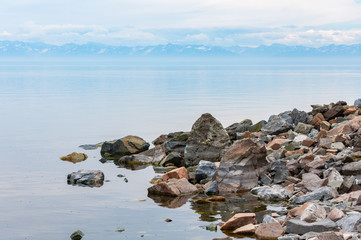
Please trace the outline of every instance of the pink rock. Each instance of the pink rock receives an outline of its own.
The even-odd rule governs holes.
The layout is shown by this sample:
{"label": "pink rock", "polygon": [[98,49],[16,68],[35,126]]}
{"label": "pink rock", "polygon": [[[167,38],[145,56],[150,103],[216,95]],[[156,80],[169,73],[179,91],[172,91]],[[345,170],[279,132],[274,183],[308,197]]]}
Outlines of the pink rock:
{"label": "pink rock", "polygon": [[233,230],[246,225],[249,224],[257,224],[256,220],[255,216],[256,217],[255,213],[239,213],[237,214],[236,214],[226,222],[224,224],[220,229],[223,231],[224,230]]}
{"label": "pink rock", "polygon": [[170,171],[164,174],[162,178],[164,180],[162,181],[167,181],[169,179],[176,178],[174,179],[179,179],[184,178],[188,180],[189,178],[187,170],[185,167],[181,167]]}
{"label": "pink rock", "polygon": [[262,240],[263,238],[264,240],[279,239],[277,238],[283,235],[285,230],[282,228],[281,224],[277,222],[272,222],[274,223],[261,223],[257,229],[255,233],[258,239]]}
{"label": "pink rock", "polygon": [[337,221],[341,219],[342,217],[343,219],[344,213],[344,212],[336,208],[334,208],[327,216],[327,218],[331,219],[333,221]]}

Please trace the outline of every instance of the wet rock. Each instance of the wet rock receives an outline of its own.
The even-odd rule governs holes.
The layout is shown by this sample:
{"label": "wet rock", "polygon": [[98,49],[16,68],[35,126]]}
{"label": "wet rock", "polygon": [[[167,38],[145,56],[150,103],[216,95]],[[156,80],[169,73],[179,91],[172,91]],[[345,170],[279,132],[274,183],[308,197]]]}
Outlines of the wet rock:
{"label": "wet rock", "polygon": [[197,183],[204,179],[211,179],[216,171],[217,170],[217,166],[212,162],[201,160],[195,172],[195,178]]}
{"label": "wet rock", "polygon": [[165,181],[168,181],[170,179],[179,179],[184,178],[188,180],[189,178],[187,170],[185,167],[181,167],[170,171],[164,174],[162,178],[164,182]]}
{"label": "wet rock", "polygon": [[341,219],[336,222],[337,226],[341,227],[344,230],[348,231],[352,231],[357,230],[356,228],[361,221],[361,214],[359,213],[353,213],[346,215]]}
{"label": "wet rock", "polygon": [[333,231],[337,230],[337,225],[331,220],[326,218],[320,221],[311,223],[307,223],[307,222],[295,219],[288,220],[286,226],[286,233],[292,233],[302,235],[309,232],[322,232]]}
{"label": "wet rock", "polygon": [[98,170],[79,170],[79,171],[68,174],[67,179],[68,184],[75,185],[86,186],[95,187],[99,187],[103,185],[104,177],[104,175],[102,171]]}
{"label": "wet rock", "polygon": [[344,217],[344,212],[341,210],[337,208],[333,208],[329,213],[327,216],[327,218],[331,219],[333,221],[337,221]]}
{"label": "wet rock", "polygon": [[174,166],[180,167],[184,165],[184,160],[181,154],[177,152],[172,152],[168,154],[160,163],[161,166],[169,166],[173,165]]}
{"label": "wet rock", "polygon": [[361,116],[358,116],[346,123],[332,129],[327,133],[328,136],[332,136],[336,135],[343,134],[345,135],[356,131],[361,128]]}
{"label": "wet rock", "polygon": [[266,149],[264,143],[259,142],[248,139],[244,139],[234,143],[221,159],[221,162],[215,176],[218,183],[219,190],[222,192],[234,192],[251,189],[258,185],[258,176],[268,168],[268,162],[266,159]]}
{"label": "wet rock", "polygon": [[267,134],[276,135],[280,133],[286,132],[291,129],[293,128],[293,122],[292,117],[288,114],[282,114],[277,116],[264,126],[261,130],[263,132]]}
{"label": "wet rock", "polygon": [[284,160],[278,160],[270,164],[269,170],[273,178],[273,182],[277,184],[283,183],[289,174],[289,171]]}
{"label": "wet rock", "polygon": [[349,176],[352,175],[360,175],[361,173],[361,161],[357,162],[353,162],[345,164],[342,168],[342,174],[345,175]]}
{"label": "wet rock", "polygon": [[208,195],[215,195],[219,194],[219,190],[218,185],[216,181],[212,181],[210,185],[209,185],[207,189],[206,187],[205,193]]}
{"label": "wet rock", "polygon": [[354,103],[354,107],[355,106],[359,108],[361,108],[361,98],[357,99],[356,99]]}
{"label": "wet rock", "polygon": [[338,116],[342,116],[343,115],[343,111],[344,111],[343,107],[339,105],[337,105],[335,106],[323,114],[325,119],[325,120],[329,120]]}
{"label": "wet rock", "polygon": [[78,240],[83,239],[81,238],[85,235],[84,234],[82,231],[78,230],[76,231],[75,232],[71,234],[70,238],[73,240]]}
{"label": "wet rock", "polygon": [[307,124],[300,122],[299,122],[295,128],[295,130],[294,131],[298,133],[306,134],[306,135],[313,129],[313,125]]}
{"label": "wet rock", "polygon": [[153,158],[152,156],[148,156],[143,154],[133,154],[135,155],[130,155],[124,156],[117,160],[113,160],[118,162],[119,165],[119,163],[134,164],[149,164],[153,162]]}
{"label": "wet rock", "polygon": [[151,196],[152,194],[157,195],[178,196],[183,195],[190,195],[194,193],[199,192],[198,191],[197,187],[188,182],[188,180],[184,178],[180,178],[182,179],[170,179],[166,182],[161,182],[148,188],[148,192]]}
{"label": "wet rock", "polygon": [[236,214],[226,222],[223,225],[220,229],[223,231],[226,230],[233,230],[246,225],[249,224],[257,224],[256,219],[256,214],[254,213],[240,213]]}
{"label": "wet rock", "polygon": [[240,227],[233,231],[233,233],[238,234],[254,234],[256,230],[256,228],[254,224],[247,224],[247,225]]}
{"label": "wet rock", "polygon": [[326,218],[326,210],[321,206],[317,204],[313,203],[312,203],[303,211],[300,219],[303,221],[311,223],[312,222],[316,222]]}
{"label": "wet rock", "polygon": [[60,158],[60,159],[64,161],[68,161],[74,163],[80,162],[86,160],[88,158],[87,154],[83,153],[78,153],[74,152],[72,153],[67,155]]}
{"label": "wet rock", "polygon": [[282,186],[278,185],[275,185],[271,186],[266,186],[256,187],[251,190],[251,193],[257,195],[258,198],[266,200],[286,200],[292,196],[292,192],[283,188]]}
{"label": "wet rock", "polygon": [[122,157],[122,156],[134,154],[142,152],[148,150],[150,144],[141,138],[136,136],[132,136],[130,135],[125,137],[124,137],[115,141],[109,142],[105,142],[102,144],[101,153],[102,157],[108,159],[118,159]]}
{"label": "wet rock", "polygon": [[219,161],[221,157],[221,153],[223,149],[231,144],[230,139],[226,131],[223,127],[221,123],[210,114],[206,113],[201,116],[193,125],[189,138],[187,142],[184,154],[186,163],[187,166],[196,165],[198,164],[200,160],[204,160],[208,161],[215,162]]}
{"label": "wet rock", "polygon": [[257,229],[256,230],[255,234],[257,237],[257,239],[264,240],[278,239],[278,237],[282,236],[284,232],[284,230],[281,225],[280,223],[276,222],[274,223],[261,223]]}
{"label": "wet rock", "polygon": [[320,200],[328,200],[333,198],[336,197],[337,193],[336,192],[333,188],[329,187],[322,187],[307,194],[297,197],[292,200],[292,203],[297,204],[302,204],[309,201]]}

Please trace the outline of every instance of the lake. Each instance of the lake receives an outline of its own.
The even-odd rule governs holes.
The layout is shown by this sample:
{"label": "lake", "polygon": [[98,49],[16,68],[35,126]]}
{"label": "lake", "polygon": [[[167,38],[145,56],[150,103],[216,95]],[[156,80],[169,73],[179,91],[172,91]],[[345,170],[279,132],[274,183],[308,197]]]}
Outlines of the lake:
{"label": "lake", "polygon": [[[1,238],[9,240],[28,239],[69,239],[70,234],[79,229],[85,233],[84,239],[188,239],[199,240],[226,237],[221,231],[212,231],[205,229],[209,224],[224,221],[235,213],[245,211],[267,212],[283,209],[282,205],[265,205],[249,196],[231,196],[225,204],[212,203],[202,204],[196,196],[182,199],[152,199],[147,196],[147,188],[152,185],[148,182],[157,175],[151,166],[138,170],[120,168],[111,162],[101,163],[100,149],[86,151],[77,146],[84,144],[92,144],[129,135],[137,135],[150,142],[160,135],[177,131],[189,131],[192,125],[202,113],[209,112],[225,126],[248,118],[255,122],[293,108],[310,111],[310,104],[320,104],[346,100],[350,105],[361,96],[361,61],[357,59],[202,59],[80,59],[0,59],[0,144],[1,148],[0,203],[0,226]],[[67,174],[81,169],[100,170],[106,175],[104,185],[98,188],[67,185]],[[89,157],[86,161],[75,164],[62,161],[58,158],[75,151],[87,153]],[[173,222],[164,222],[168,217]]]}

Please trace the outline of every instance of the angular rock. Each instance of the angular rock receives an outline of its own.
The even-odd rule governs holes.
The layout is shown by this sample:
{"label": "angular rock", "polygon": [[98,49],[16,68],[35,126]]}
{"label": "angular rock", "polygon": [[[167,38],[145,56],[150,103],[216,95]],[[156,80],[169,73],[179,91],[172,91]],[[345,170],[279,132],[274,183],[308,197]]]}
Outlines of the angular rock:
{"label": "angular rock", "polygon": [[298,125],[298,123],[302,123],[307,124],[309,123],[309,119],[308,114],[304,111],[300,111],[295,108],[295,110],[294,108],[290,114],[291,117],[294,125]]}
{"label": "angular rock", "polygon": [[187,142],[184,154],[187,167],[188,166],[197,165],[200,160],[204,160],[208,161],[215,162],[219,161],[221,157],[221,153],[223,149],[231,144],[230,139],[226,131],[223,127],[221,123],[210,114],[204,114],[193,124],[191,132]]}
{"label": "angular rock", "polygon": [[184,154],[185,149],[186,145],[186,141],[179,141],[172,139],[165,141],[164,147],[167,154],[172,152],[181,153],[179,154]]}
{"label": "angular rock", "polygon": [[323,179],[320,179],[316,174],[312,173],[304,173],[306,174],[302,174],[302,182],[306,189],[310,191],[313,191],[318,189],[321,187],[326,185],[327,183],[328,182]]}
{"label": "angular rock", "polygon": [[270,223],[279,222],[271,216],[267,214],[263,216],[263,220],[262,223]]}
{"label": "angular rock", "polygon": [[312,222],[316,222],[322,220],[326,218],[326,210],[321,206],[317,204],[313,203],[312,203],[303,211],[300,219],[303,221],[311,223]]}
{"label": "angular rock", "polygon": [[337,193],[336,192],[333,188],[329,187],[323,187],[309,193],[298,197],[297,197],[292,200],[292,203],[297,204],[302,204],[309,201],[320,200],[328,200],[333,198],[336,197]]}
{"label": "angular rock", "polygon": [[176,152],[172,152],[168,154],[160,163],[161,166],[175,166],[179,167],[184,166],[184,160],[181,154],[181,153]]}
{"label": "angular rock", "polygon": [[258,198],[266,200],[285,200],[289,199],[292,195],[292,192],[283,188],[282,186],[278,185],[274,185],[272,186],[266,186],[256,187],[251,190],[251,193],[257,195]]}
{"label": "angular rock", "polygon": [[299,122],[295,128],[295,130],[294,131],[298,133],[306,134],[306,135],[313,129],[313,125],[307,124],[300,122]]}
{"label": "angular rock", "polygon": [[201,160],[195,172],[195,178],[197,183],[204,179],[211,179],[216,171],[217,170],[217,166],[212,162]]}
{"label": "angular rock", "polygon": [[322,114],[323,113],[318,113],[313,117],[312,121],[312,125],[316,126],[314,127],[319,127],[321,123],[321,122],[325,121],[325,119]]}
{"label": "angular rock", "polygon": [[352,231],[357,230],[356,228],[361,221],[361,214],[359,213],[353,213],[346,215],[341,219],[336,222],[337,226],[341,227],[344,230],[348,231]]}
{"label": "angular rock", "polygon": [[329,213],[327,216],[327,218],[331,219],[333,221],[337,221],[344,217],[344,213],[343,211],[338,209],[339,208],[333,208]]}
{"label": "angular rock", "polygon": [[83,161],[87,159],[88,158],[87,154],[83,153],[78,153],[74,152],[72,153],[67,155],[60,158],[61,160],[66,161],[72,162],[75,163]]}
{"label": "angular rock", "polygon": [[324,118],[326,119],[324,120],[329,120],[338,116],[342,116],[343,115],[343,111],[344,111],[343,107],[339,105],[337,105],[335,106],[323,114]]}
{"label": "angular rock", "polygon": [[268,167],[268,162],[266,159],[266,149],[264,143],[254,141],[250,139],[246,139],[235,142],[222,158],[219,168],[218,168],[215,176],[218,184],[219,190],[222,192],[234,192],[251,189],[258,185],[258,178]]}
{"label": "angular rock", "polygon": [[233,230],[246,225],[249,224],[257,224],[256,219],[256,214],[254,213],[240,213],[236,214],[226,222],[224,224],[220,229],[223,231],[224,230]]}
{"label": "angular rock", "polygon": [[343,151],[345,149],[345,145],[341,142],[335,142],[331,144],[331,149],[335,149],[339,151]]}
{"label": "angular rock", "polygon": [[162,135],[161,135],[151,142],[156,146],[157,145],[160,145],[166,142],[168,138],[169,137],[165,134],[164,134]]}
{"label": "angular rock", "polygon": [[335,232],[331,231],[330,232],[326,232],[320,233],[316,235],[317,240],[343,240],[345,239],[341,236],[336,234]]}
{"label": "angular rock", "polygon": [[73,240],[78,240],[83,239],[81,238],[85,235],[84,234],[82,231],[78,230],[76,231],[75,232],[71,234],[70,238]]}
{"label": "angular rock", "polygon": [[289,174],[289,171],[284,160],[278,160],[270,164],[269,171],[273,177],[273,182],[277,184],[283,183]]}
{"label": "angular rock", "polygon": [[328,186],[335,188],[339,188],[342,184],[344,179],[343,178],[342,176],[336,169],[332,169],[329,173],[327,178],[328,180]]}
{"label": "angular rock", "polygon": [[188,182],[188,180],[184,178],[180,178],[182,179],[170,179],[166,182],[161,182],[148,188],[148,194],[161,195],[176,196],[185,195],[189,195],[198,192],[198,191],[197,187]]}
{"label": "angular rock", "polygon": [[213,181],[208,187],[207,189],[206,187],[205,193],[208,195],[215,195],[219,193],[218,185],[216,181]]}
{"label": "angular rock", "polygon": [[354,107],[355,106],[359,108],[361,108],[361,98],[357,99],[356,99],[354,103]]}
{"label": "angular rock", "polygon": [[320,128],[325,130],[328,131],[330,129],[331,125],[330,123],[326,121],[322,121],[320,124]]}
{"label": "angular rock", "polygon": [[257,239],[264,240],[268,240],[277,239],[284,234],[284,230],[280,223],[276,222],[277,223],[261,223],[259,226],[256,230],[255,234],[257,237]]}
{"label": "angular rock", "polygon": [[356,131],[361,128],[361,116],[357,116],[348,122],[332,129],[327,133],[328,136],[332,136],[336,135],[343,134],[345,135]]}
{"label": "angular rock", "polygon": [[179,179],[184,178],[188,180],[189,178],[187,170],[185,167],[181,167],[170,171],[166,173],[162,176],[162,180],[164,181],[168,181],[168,180],[173,178],[175,179]]}
{"label": "angular rock", "polygon": [[286,233],[292,233],[302,235],[309,232],[322,232],[333,231],[337,230],[337,225],[331,220],[326,218],[320,221],[311,223],[307,223],[307,222],[295,219],[288,220],[286,226]]}
{"label": "angular rock", "polygon": [[104,177],[104,175],[102,171],[98,170],[79,170],[79,171],[68,174],[67,179],[68,184],[86,186],[95,187],[99,187],[103,185]]}
{"label": "angular rock", "polygon": [[247,225],[240,227],[233,231],[234,234],[251,234],[255,233],[256,229],[255,225],[253,224],[247,224]]}
{"label": "angular rock", "polygon": [[122,156],[134,154],[142,152],[148,150],[150,144],[141,138],[136,136],[132,136],[131,135],[124,137],[113,142],[105,142],[102,144],[101,153],[102,157],[106,159],[118,159],[122,157]]}
{"label": "angular rock", "polygon": [[257,132],[261,131],[261,129],[268,123],[264,120],[260,120],[262,121],[258,122],[250,127],[249,131],[252,132]]}
{"label": "angular rock", "polygon": [[345,164],[342,168],[342,174],[345,175],[349,176],[352,175],[360,175],[361,173],[361,161],[357,162],[353,162]]}
{"label": "angular rock", "polygon": [[152,156],[148,156],[143,154],[136,154],[132,155],[128,155],[124,156],[117,160],[113,160],[116,161],[117,161],[118,164],[124,163],[129,164],[149,164],[153,162],[153,158]]}
{"label": "angular rock", "polygon": [[277,239],[279,240],[299,240],[300,238],[300,236],[296,234],[289,234],[282,236]]}
{"label": "angular rock", "polygon": [[274,150],[276,150],[280,149],[282,144],[289,142],[290,142],[292,141],[288,139],[276,138],[274,139],[267,144],[266,147],[271,148]]}
{"label": "angular rock", "polygon": [[263,132],[267,134],[275,135],[281,133],[286,132],[291,129],[293,128],[293,121],[291,116],[287,114],[281,114],[276,117],[264,126],[261,130]]}

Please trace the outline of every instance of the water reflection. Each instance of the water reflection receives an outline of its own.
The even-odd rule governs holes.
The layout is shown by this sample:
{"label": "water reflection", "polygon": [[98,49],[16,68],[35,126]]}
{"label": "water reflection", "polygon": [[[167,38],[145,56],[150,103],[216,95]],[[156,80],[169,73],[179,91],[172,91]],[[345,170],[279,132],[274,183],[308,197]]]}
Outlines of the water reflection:
{"label": "water reflection", "polygon": [[[129,163],[116,160],[113,160],[114,164],[118,166],[119,168],[123,168],[135,171],[136,170],[141,170],[146,168],[150,166],[149,164],[133,164]],[[103,157],[100,161],[102,162],[104,158]],[[110,160],[105,160],[105,162],[109,161]]]}
{"label": "water reflection", "polygon": [[164,196],[154,195],[148,194],[149,199],[150,198],[156,203],[160,206],[168,208],[178,208],[182,206],[187,203],[188,199],[189,199],[195,196],[193,195],[189,196],[177,196],[179,197]]}

